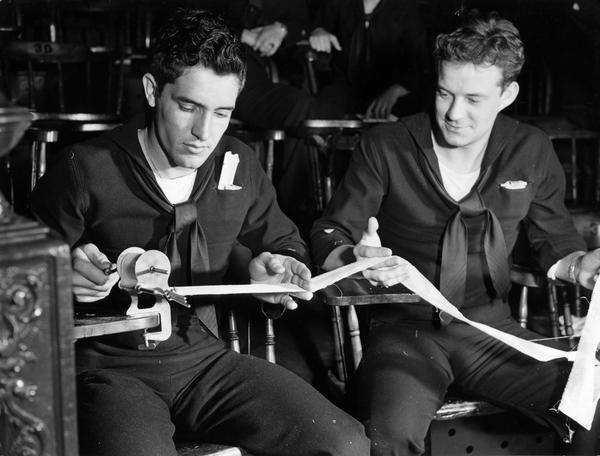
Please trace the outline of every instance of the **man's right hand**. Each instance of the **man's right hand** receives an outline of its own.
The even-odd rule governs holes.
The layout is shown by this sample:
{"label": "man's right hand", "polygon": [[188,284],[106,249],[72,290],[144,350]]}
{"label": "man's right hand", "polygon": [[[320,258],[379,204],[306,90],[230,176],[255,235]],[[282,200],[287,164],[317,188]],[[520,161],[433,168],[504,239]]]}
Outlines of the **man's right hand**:
{"label": "man's right hand", "polygon": [[320,27],[314,30],[311,34],[309,38],[309,42],[311,47],[318,52],[322,52],[331,53],[332,47],[339,51],[342,49],[336,36],[330,33],[326,30]]}
{"label": "man's right hand", "polygon": [[388,248],[381,247],[381,241],[377,232],[379,227],[377,219],[371,216],[368,220],[367,228],[363,233],[361,239],[357,245],[353,247],[353,252],[357,260],[370,257],[388,257],[382,263],[377,264],[377,266],[366,270],[362,272],[363,276],[367,279],[374,285],[386,287],[392,286],[405,281],[408,276],[409,269],[406,261],[397,256],[392,256],[392,251]]}
{"label": "man's right hand", "polygon": [[73,274],[72,281],[73,292],[78,302],[94,302],[106,297],[119,279],[118,273],[113,273],[109,275],[105,274],[104,270],[113,266],[106,256],[93,244],[85,244],[74,248],[71,254]]}

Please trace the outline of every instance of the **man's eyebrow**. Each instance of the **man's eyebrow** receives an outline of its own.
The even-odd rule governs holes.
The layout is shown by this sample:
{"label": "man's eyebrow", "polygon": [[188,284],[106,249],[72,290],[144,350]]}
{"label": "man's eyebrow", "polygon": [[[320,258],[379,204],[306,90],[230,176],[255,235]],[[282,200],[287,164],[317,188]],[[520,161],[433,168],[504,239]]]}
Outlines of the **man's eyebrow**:
{"label": "man's eyebrow", "polygon": [[[476,92],[474,93],[468,93],[464,95],[465,97],[478,98],[485,98],[488,96],[484,93],[480,93]],[[441,91],[443,91],[449,93],[454,93],[449,90],[438,84],[436,90]]]}
{"label": "man's eyebrow", "polygon": [[[197,106],[197,107],[206,108],[204,104],[197,102],[184,96],[175,96],[176,101],[191,104]],[[234,106],[224,106],[220,107],[216,107],[215,111],[220,110],[227,110],[232,111],[236,107]]]}

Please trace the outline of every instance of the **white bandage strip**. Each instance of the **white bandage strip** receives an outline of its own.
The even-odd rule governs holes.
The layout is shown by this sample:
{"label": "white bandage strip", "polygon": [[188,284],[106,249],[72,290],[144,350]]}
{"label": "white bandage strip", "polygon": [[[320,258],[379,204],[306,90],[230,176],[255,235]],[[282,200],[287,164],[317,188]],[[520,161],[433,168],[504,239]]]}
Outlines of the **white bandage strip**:
{"label": "white bandage strip", "polygon": [[175,293],[186,296],[203,295],[251,294],[294,293],[310,291],[314,292],[324,288],[344,278],[365,270],[382,262],[386,258],[366,258],[341,267],[314,277],[310,280],[306,289],[292,283],[272,284],[263,284],[257,283],[253,284],[231,285],[184,286],[171,288]]}
{"label": "white bandage strip", "polygon": [[505,343],[527,355],[541,361],[548,361],[554,359],[563,357],[573,361],[576,352],[564,351],[538,344],[534,342],[528,341],[496,329],[484,324],[478,323],[468,319],[453,305],[411,264],[407,262],[410,271],[409,278],[402,284],[417,294],[423,299],[442,311],[447,313],[457,319],[465,322],[473,326],[487,334]]}
{"label": "white bandage strip", "polygon": [[600,339],[600,291],[600,284],[596,282],[592,294],[592,298],[577,350],[573,366],[558,409],[588,430],[590,430],[600,393],[600,372],[596,360],[596,352]]}
{"label": "white bandage strip", "polygon": [[[592,296],[592,300],[577,351],[563,351],[520,338],[467,318],[439,292],[435,286],[430,282],[410,263],[406,262],[409,271],[408,278],[403,281],[403,285],[437,308],[497,339],[533,358],[543,362],[561,358],[575,362],[560,404],[559,410],[589,430],[600,393],[600,366],[597,365],[595,355],[600,339],[600,305],[600,284],[595,286]],[[306,290],[294,284],[280,284],[220,285],[214,286],[180,287],[172,289],[177,293],[184,295],[248,294],[314,292],[345,278],[374,266],[381,262],[382,258],[367,258],[312,278]]]}

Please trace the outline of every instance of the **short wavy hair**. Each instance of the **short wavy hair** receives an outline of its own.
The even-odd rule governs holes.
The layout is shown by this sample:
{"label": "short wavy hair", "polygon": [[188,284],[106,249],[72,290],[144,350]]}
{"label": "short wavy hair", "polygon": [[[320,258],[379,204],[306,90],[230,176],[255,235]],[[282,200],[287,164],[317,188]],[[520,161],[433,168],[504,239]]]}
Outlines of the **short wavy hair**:
{"label": "short wavy hair", "polygon": [[506,86],[517,79],[525,61],[524,47],[518,30],[510,21],[501,18],[495,13],[491,13],[486,19],[471,17],[466,24],[447,34],[437,35],[434,52],[434,59],[438,72],[442,62],[472,63],[476,65],[496,65],[502,70],[502,88]]}
{"label": "short wavy hair", "polygon": [[211,12],[197,9],[185,8],[178,8],[160,29],[154,45],[151,67],[151,72],[156,80],[159,93],[166,83],[172,83],[188,68],[201,65],[212,70],[219,75],[236,75],[240,82],[240,92],[245,82],[246,76],[245,54],[240,40],[228,27],[222,18]]}

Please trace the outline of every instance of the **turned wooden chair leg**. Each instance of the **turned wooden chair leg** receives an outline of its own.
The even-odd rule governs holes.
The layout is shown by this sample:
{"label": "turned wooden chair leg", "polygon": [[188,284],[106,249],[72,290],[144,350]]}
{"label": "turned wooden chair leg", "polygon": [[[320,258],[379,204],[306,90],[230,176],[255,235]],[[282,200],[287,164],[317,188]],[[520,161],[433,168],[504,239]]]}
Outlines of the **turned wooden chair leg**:
{"label": "turned wooden chair leg", "polygon": [[575,345],[575,342],[573,338],[574,333],[573,326],[573,320],[572,318],[570,301],[568,298],[568,291],[566,286],[562,286],[561,289],[563,315],[564,329],[565,335],[569,337],[569,345],[572,349]]}
{"label": "turned wooden chair leg", "polygon": [[553,281],[549,280],[548,283],[548,300],[547,300],[552,337],[557,337],[560,335],[558,314],[557,299],[556,287]]}
{"label": "turned wooden chair leg", "polygon": [[228,310],[228,329],[227,333],[230,347],[234,352],[240,353],[239,331],[238,330],[234,312],[233,310]]}
{"label": "turned wooden chair leg", "polygon": [[362,357],[362,343],[360,337],[360,331],[358,317],[356,311],[355,306],[349,305],[347,311],[348,332],[349,332],[352,354],[353,369],[356,370],[359,364]]}
{"label": "turned wooden chair leg", "polygon": [[266,318],[266,339],[265,343],[266,357],[267,361],[272,363],[276,363],[275,346],[275,342],[274,323],[272,318]]}
{"label": "turned wooden chair leg", "polygon": [[528,288],[525,286],[523,286],[520,293],[518,314],[519,316],[519,323],[522,328],[527,328],[528,312]]}
{"label": "turned wooden chair leg", "polygon": [[[581,289],[579,284],[574,285],[574,315],[577,317],[582,317],[581,300],[580,302],[581,294]],[[600,159],[599,162],[600,164]]]}
{"label": "turned wooden chair leg", "polygon": [[344,334],[340,307],[335,306],[331,306],[331,316],[333,336],[335,363],[338,379],[345,384],[347,380],[347,372],[345,364],[345,359],[343,351],[344,343]]}

